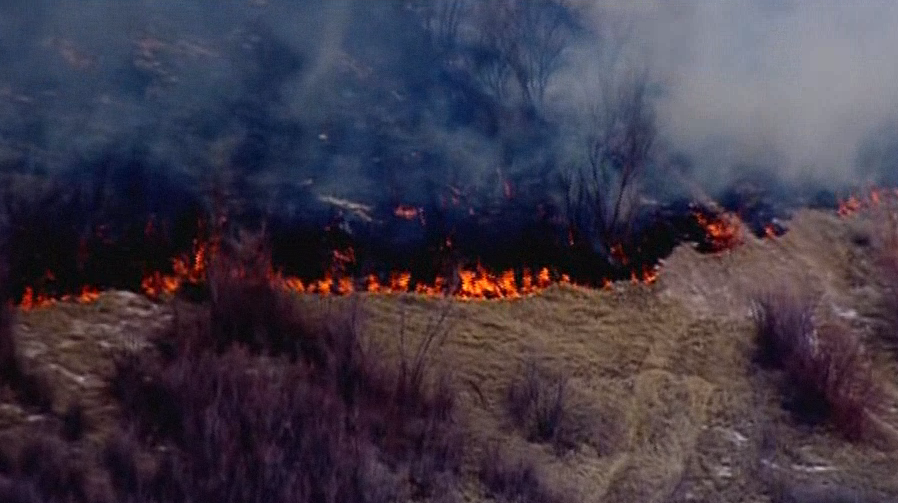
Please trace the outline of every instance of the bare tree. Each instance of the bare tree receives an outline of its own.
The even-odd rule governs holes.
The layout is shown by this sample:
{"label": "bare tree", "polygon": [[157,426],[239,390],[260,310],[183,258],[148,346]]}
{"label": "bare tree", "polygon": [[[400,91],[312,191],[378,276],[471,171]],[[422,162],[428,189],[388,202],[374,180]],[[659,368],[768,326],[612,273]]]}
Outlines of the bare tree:
{"label": "bare tree", "polygon": [[551,77],[562,67],[564,50],[570,44],[576,28],[575,13],[566,0],[497,0],[482,3],[475,12],[479,36],[471,58],[475,73],[485,88],[499,99],[506,97],[510,83],[515,82],[522,101],[527,105],[535,108],[542,105]]}
{"label": "bare tree", "polygon": [[438,53],[443,54],[456,50],[459,42],[460,28],[465,18],[469,13],[470,9],[468,0],[418,0],[412,4],[412,8],[416,10],[422,21],[428,42]]}
{"label": "bare tree", "polygon": [[633,222],[638,213],[641,179],[647,165],[651,160],[652,150],[657,134],[654,105],[651,94],[651,81],[647,71],[635,72],[629,71],[616,83],[606,82],[590,115],[591,128],[586,136],[586,158],[572,167],[562,176],[568,222],[576,238],[586,242],[595,250],[612,259],[611,249],[616,245],[627,243],[631,236]]}
{"label": "bare tree", "polygon": [[550,79],[562,65],[562,53],[570,42],[574,25],[571,8],[564,1],[558,0],[515,1],[514,17],[518,20],[517,43],[513,51],[509,54],[515,77],[526,102],[538,107],[542,104]]}

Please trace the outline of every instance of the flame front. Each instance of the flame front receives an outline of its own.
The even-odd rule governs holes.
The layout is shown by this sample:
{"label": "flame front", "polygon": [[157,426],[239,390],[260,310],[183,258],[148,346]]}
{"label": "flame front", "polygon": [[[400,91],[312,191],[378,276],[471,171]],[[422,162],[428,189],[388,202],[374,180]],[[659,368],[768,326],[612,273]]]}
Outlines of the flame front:
{"label": "flame front", "polygon": [[561,275],[553,280],[549,268],[543,268],[534,274],[526,269],[519,276],[512,270],[507,270],[500,273],[493,273],[479,265],[473,269],[461,269],[457,271],[455,281],[439,276],[431,283],[418,282],[413,285],[410,272],[392,272],[385,281],[381,281],[377,275],[370,274],[357,282],[348,277],[336,277],[327,273],[323,279],[304,282],[297,277],[274,275],[273,282],[287,290],[299,293],[313,293],[321,295],[344,295],[355,292],[384,293],[414,293],[422,295],[435,296],[450,295],[463,300],[492,299],[512,299],[532,295],[547,288],[553,284],[572,284],[568,275]]}
{"label": "flame front", "polygon": [[25,290],[19,306],[23,311],[29,311],[39,308],[52,306],[58,302],[91,303],[95,301],[99,298],[100,293],[99,289],[89,286],[83,286],[78,294],[69,294],[56,298],[44,293],[36,293],[31,286],[27,286]]}
{"label": "flame front", "polygon": [[[560,274],[545,266],[536,271],[526,268],[515,270],[491,271],[479,264],[472,267],[462,267],[447,276],[439,276],[428,282],[417,280],[408,271],[395,271],[383,277],[373,273],[356,279],[347,272],[356,260],[353,248],[332,251],[332,266],[321,278],[304,281],[298,277],[284,275],[267,265],[267,271],[232,270],[226,272],[235,278],[260,277],[271,284],[292,292],[322,295],[345,295],[355,292],[364,292],[385,294],[410,293],[431,296],[449,295],[461,300],[512,299],[534,295],[556,284],[575,284],[567,274]],[[207,282],[210,267],[220,248],[218,239],[207,240],[195,239],[191,252],[171,260],[172,273],[168,274],[158,271],[149,271],[144,274],[140,287],[144,295],[155,299],[174,296],[183,285],[201,285]],[[28,285],[25,290],[19,307],[25,311],[54,304],[60,301],[84,303],[96,301],[101,290],[90,286],[83,287],[79,294],[54,297]],[[654,284],[660,272],[656,266],[633,272],[631,278],[634,283]],[[628,260],[618,245],[613,251],[620,263],[627,264]],[[55,280],[53,272],[47,271],[44,281]],[[613,281],[607,278],[601,281],[602,287],[609,287]],[[418,212],[415,217],[422,218]]]}

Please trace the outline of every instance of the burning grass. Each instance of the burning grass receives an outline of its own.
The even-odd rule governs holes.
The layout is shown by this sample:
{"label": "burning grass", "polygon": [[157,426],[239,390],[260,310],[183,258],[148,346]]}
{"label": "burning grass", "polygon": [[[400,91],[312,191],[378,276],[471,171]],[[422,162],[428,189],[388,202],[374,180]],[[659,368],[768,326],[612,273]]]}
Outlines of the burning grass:
{"label": "burning grass", "polygon": [[699,226],[704,229],[706,236],[703,245],[710,253],[719,253],[733,248],[741,244],[744,238],[743,233],[743,227],[737,215],[726,212],[710,213],[695,210],[692,214]]}
{"label": "burning grass", "polygon": [[873,372],[872,360],[855,332],[841,323],[818,324],[815,315],[818,306],[815,297],[790,289],[780,289],[756,297],[753,311],[756,328],[756,338],[761,363],[784,369],[788,378],[787,391],[790,409],[800,418],[813,421],[826,418],[849,439],[856,440],[869,437],[875,422],[874,416],[882,411],[883,403],[882,389]]}

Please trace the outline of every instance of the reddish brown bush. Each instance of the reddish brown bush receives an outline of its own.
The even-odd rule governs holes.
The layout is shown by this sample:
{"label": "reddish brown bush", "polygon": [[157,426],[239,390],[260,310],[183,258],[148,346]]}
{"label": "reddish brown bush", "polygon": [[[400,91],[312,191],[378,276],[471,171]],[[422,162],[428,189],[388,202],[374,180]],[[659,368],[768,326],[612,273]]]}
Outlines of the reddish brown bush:
{"label": "reddish brown bush", "polygon": [[5,265],[0,256],[0,386],[8,386],[23,404],[37,408],[42,411],[47,412],[52,409],[53,397],[52,389],[43,377],[27,370],[24,365],[18,352],[17,343],[14,328],[14,310],[7,295],[7,291],[5,287]]}
{"label": "reddish brown bush", "polygon": [[455,476],[461,461],[462,437],[453,417],[454,393],[448,380],[435,375],[424,366],[428,352],[438,345],[431,336],[407,355],[404,347],[398,368],[371,357],[362,341],[358,306],[335,310],[323,320],[314,320],[299,313],[292,298],[251,277],[227,274],[216,279],[207,315],[183,316],[166,338],[177,343],[161,345],[164,355],[127,356],[121,360],[111,386],[144,443],[169,445],[152,477],[141,476],[136,483],[127,472],[121,478],[119,498],[140,494],[167,501],[259,501],[284,502],[393,501],[397,499],[430,497],[441,479]]}
{"label": "reddish brown bush", "polygon": [[828,324],[817,328],[814,318],[816,303],[812,298],[785,289],[764,295],[755,300],[754,311],[757,344],[762,362],[785,370],[788,380],[789,405],[796,416],[806,420],[829,418],[842,433],[852,439],[859,439],[867,433],[869,413],[878,411],[882,403],[881,389],[874,377],[872,363],[857,334],[848,327],[840,324]]}
{"label": "reddish brown bush", "polygon": [[811,374],[822,386],[822,394],[826,399],[831,417],[839,429],[851,439],[861,439],[870,431],[869,413],[880,413],[884,402],[883,389],[876,379],[871,359],[860,339],[850,328],[839,324],[822,326],[819,333],[820,345],[816,360],[816,366]]}
{"label": "reddish brown bush", "polygon": [[61,417],[61,432],[64,439],[73,442],[81,440],[87,427],[84,409],[80,402],[73,402],[65,410]]}
{"label": "reddish brown bush", "polygon": [[898,316],[898,215],[895,211],[894,204],[889,205],[871,214],[874,223],[873,238],[879,271],[886,291],[886,304]]}
{"label": "reddish brown bush", "polygon": [[552,377],[540,371],[534,361],[529,361],[520,368],[518,373],[511,381],[506,391],[506,408],[516,426],[525,430],[529,441],[550,442],[560,447],[571,443],[569,427],[571,419],[567,401],[567,376]]}
{"label": "reddish brown bush", "polygon": [[801,362],[810,359],[813,352],[815,334],[814,317],[817,301],[812,297],[787,288],[769,291],[755,298],[752,312],[756,327],[756,341],[760,363],[772,366],[780,365],[786,362]]}
{"label": "reddish brown bush", "polygon": [[87,503],[93,499],[83,466],[83,460],[77,460],[61,441],[51,438],[35,438],[27,442],[12,459],[8,459],[0,478],[0,501],[19,503],[36,503],[40,502],[55,503]]}
{"label": "reddish brown bush", "polygon": [[478,475],[486,490],[487,495],[500,501],[523,503],[564,503],[571,500],[562,493],[547,485],[542,474],[534,461],[508,452],[499,448],[496,444],[492,444],[486,449],[482,458]]}

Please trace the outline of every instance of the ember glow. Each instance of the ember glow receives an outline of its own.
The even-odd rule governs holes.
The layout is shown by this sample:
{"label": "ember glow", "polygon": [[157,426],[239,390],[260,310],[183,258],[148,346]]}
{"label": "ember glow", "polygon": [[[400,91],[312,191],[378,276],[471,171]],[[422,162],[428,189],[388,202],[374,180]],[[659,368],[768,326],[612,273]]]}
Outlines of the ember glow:
{"label": "ember glow", "polygon": [[425,225],[424,212],[422,208],[401,204],[394,209],[394,216],[407,220],[412,220],[419,219],[422,225]]}

